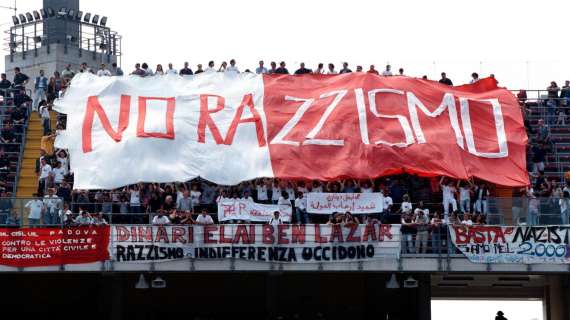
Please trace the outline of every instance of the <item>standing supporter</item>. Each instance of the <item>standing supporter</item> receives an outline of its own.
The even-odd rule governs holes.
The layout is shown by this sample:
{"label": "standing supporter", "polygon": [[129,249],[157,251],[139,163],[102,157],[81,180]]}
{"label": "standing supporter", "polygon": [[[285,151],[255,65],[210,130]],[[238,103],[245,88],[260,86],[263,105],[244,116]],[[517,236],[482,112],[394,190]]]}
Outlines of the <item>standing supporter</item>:
{"label": "standing supporter", "polygon": [[40,101],[45,100],[47,100],[46,93],[48,85],[48,81],[47,77],[45,77],[44,73],[44,69],[39,71],[39,76],[36,77],[34,85],[34,96],[32,104],[33,110],[38,111],[39,111],[38,107],[40,103]]}
{"label": "standing supporter", "polygon": [[488,212],[488,197],[490,196],[490,192],[487,185],[484,183],[480,183],[475,189],[475,195],[476,199],[475,206],[475,210],[477,213],[481,213],[486,215]]}
{"label": "standing supporter", "polygon": [[565,83],[566,84],[562,87],[560,96],[562,104],[566,106],[570,106],[570,80],[566,80]]}
{"label": "standing supporter", "polygon": [[461,212],[465,213],[466,212],[471,212],[471,194],[472,192],[471,187],[469,184],[458,181],[459,197],[459,205]]}
{"label": "standing supporter", "polygon": [[65,80],[61,77],[59,72],[55,70],[53,77],[50,78],[47,91],[47,97],[48,103],[52,103],[56,98],[59,98],[60,93],[64,88],[65,84]]}
{"label": "standing supporter", "polygon": [[107,69],[105,64],[103,62],[100,66],[99,70],[97,72],[97,76],[101,77],[104,76],[112,76],[111,72]]}
{"label": "standing supporter", "polygon": [[429,235],[430,223],[429,218],[425,211],[420,209],[416,209],[415,214],[415,218],[414,222],[416,227],[417,233],[415,247],[415,253],[427,253],[427,244]]}
{"label": "standing supporter", "polygon": [[316,70],[312,73],[315,74],[324,74],[325,72],[323,63],[319,63]]}
{"label": "standing supporter", "polygon": [[80,214],[79,215],[75,220],[75,224],[81,226],[85,226],[93,224],[93,219],[90,214],[87,210],[80,210]]}
{"label": "standing supporter", "polygon": [[259,178],[256,182],[256,186],[257,198],[258,202],[262,203],[267,204],[270,202],[268,196],[268,188],[264,180]]}
{"label": "standing supporter", "polygon": [[215,68],[215,64],[214,61],[210,61],[208,62],[208,66],[205,70],[205,72],[216,72]]}
{"label": "standing supporter", "polygon": [[59,211],[61,208],[61,199],[54,194],[54,189],[50,188],[47,191],[48,194],[44,196],[43,202],[44,206],[44,224],[49,225],[56,225],[60,223],[59,216]]}
{"label": "standing supporter", "polygon": [[38,197],[40,196],[36,193],[33,194],[34,199],[33,199],[29,201],[25,204],[25,207],[29,209],[28,222],[30,226],[37,226],[39,225],[43,210],[44,210],[44,203]]}
{"label": "standing supporter", "polygon": [[[184,62],[184,67],[180,70],[179,74],[182,75],[193,75],[193,71],[189,68],[189,64],[188,62]],[[213,66],[213,60],[212,63],[212,68]]]}
{"label": "standing supporter", "polygon": [[570,193],[567,191],[563,191],[562,196],[559,200],[559,204],[561,212],[561,223],[564,225],[568,225],[570,222],[569,223],[570,209]]}
{"label": "standing supporter", "polygon": [[143,76],[153,76],[154,74],[152,70],[148,65],[147,63],[143,63],[141,66],[141,67],[144,72]]}
{"label": "standing supporter", "polygon": [[157,64],[155,72],[155,75],[161,75],[161,76],[165,74],[163,68],[161,64]]}
{"label": "standing supporter", "polygon": [[391,65],[386,65],[386,69],[382,72],[382,76],[391,76],[393,75],[391,71]]}
{"label": "standing supporter", "polygon": [[196,184],[192,184],[190,193],[190,197],[192,201],[192,205],[195,211],[196,209],[200,207],[201,201],[201,197],[202,193],[201,192],[198,188],[198,185]]}
{"label": "standing supporter", "polygon": [[402,240],[405,253],[415,253],[415,248],[414,241],[413,237],[416,232],[414,220],[412,213],[404,213],[401,217],[401,228]]}
{"label": "standing supporter", "polygon": [[436,211],[433,216],[430,222],[431,228],[431,244],[432,252],[437,253],[441,253],[442,245],[442,235],[447,235],[447,230],[444,222],[441,218],[440,212]]}
{"label": "standing supporter", "polygon": [[281,194],[281,190],[277,179],[275,179],[271,187],[271,199],[273,204],[277,204]]}
{"label": "standing supporter", "polygon": [[145,72],[141,67],[140,63],[136,63],[135,66],[135,70],[130,74],[134,75],[143,76],[145,75]]}
{"label": "standing supporter", "polygon": [[276,64],[277,63],[273,61],[271,62],[270,63],[270,68],[267,73],[271,74],[275,74],[277,70]]}
{"label": "standing supporter", "polygon": [[239,69],[236,66],[236,61],[233,59],[231,59],[230,62],[230,66],[225,69],[225,73],[226,72],[240,73]]}
{"label": "standing supporter", "polygon": [[2,73],[0,76],[0,94],[3,98],[4,97],[10,96],[9,91],[10,87],[11,89],[12,84],[8,79],[7,81],[7,77],[5,73]]}
{"label": "standing supporter", "polygon": [[41,158],[40,163],[39,178],[38,195],[43,195],[45,191],[45,187],[47,182],[47,180],[52,171],[52,167],[48,164],[47,163],[45,158]]}
{"label": "standing supporter", "polygon": [[279,65],[279,68],[276,69],[274,73],[279,74],[289,74],[289,72],[287,68],[286,67],[286,63],[283,61],[281,61]]}
{"label": "standing supporter", "polygon": [[264,61],[260,60],[262,61],[259,61],[259,67],[257,67],[255,71],[257,75],[258,74],[266,74],[268,72],[267,68],[264,67]]}
{"label": "standing supporter", "polygon": [[6,222],[10,215],[13,210],[13,206],[12,199],[8,198],[7,199],[7,194],[5,190],[0,190],[0,226],[6,224]]}
{"label": "standing supporter", "polygon": [[453,86],[453,85],[452,81],[448,78],[447,77],[445,72],[442,72],[441,74],[441,78],[438,82],[446,85]]}
{"label": "standing supporter", "polygon": [[273,216],[268,222],[268,224],[276,226],[282,224],[283,224],[282,220],[280,216],[280,212],[279,211],[275,211]]}
{"label": "standing supporter", "polygon": [[14,70],[14,74],[13,85],[14,89],[20,89],[25,88],[25,87],[29,80],[28,76],[21,72],[19,67],[15,67]]}
{"label": "standing supporter", "polygon": [[282,191],[277,203],[279,210],[279,212],[285,212],[290,210],[291,209],[292,209],[291,199],[289,199],[289,195],[286,191]]}
{"label": "standing supporter", "polygon": [[223,61],[217,71],[218,72],[225,72],[225,71],[227,67],[227,62]]}
{"label": "standing supporter", "polygon": [[440,181],[440,184],[443,194],[444,220],[448,222],[449,214],[449,206],[451,205],[453,211],[457,211],[457,202],[455,198],[456,189],[453,185],[453,181],[449,181],[447,184],[443,184],[444,180],[443,176]]}
{"label": "standing supporter", "polygon": [[44,101],[40,106],[40,110],[39,110],[42,121],[43,129],[43,135],[49,135],[51,128],[51,118],[48,105]]}
{"label": "standing supporter", "polygon": [[473,221],[471,220],[471,216],[468,212],[464,213],[463,218],[461,222],[462,225],[471,226],[473,225]]}
{"label": "standing supporter", "polygon": [[113,66],[112,67],[111,71],[113,76],[123,76],[124,74],[123,70],[119,67],[118,66],[116,62],[113,62],[111,66]]}
{"label": "standing supporter", "polygon": [[376,70],[374,65],[370,65],[369,70],[368,69],[367,73],[376,74],[374,75],[379,75],[379,72]]}
{"label": "standing supporter", "polygon": [[334,68],[335,68],[334,64],[330,63],[328,65],[328,69],[327,74],[338,74]]}
{"label": "standing supporter", "polygon": [[204,72],[203,67],[202,69],[202,64],[197,64],[197,70],[193,73],[195,74],[199,74]]}
{"label": "standing supporter", "polygon": [[305,67],[305,63],[301,62],[300,64],[300,68],[296,70],[294,74],[299,75],[303,74],[307,74],[312,73],[312,70]]}
{"label": "standing supporter", "polygon": [[411,214],[413,207],[412,209],[412,204],[410,201],[408,193],[403,196],[403,200],[400,207],[399,212],[402,214]]}
{"label": "standing supporter", "polygon": [[61,73],[62,78],[67,82],[71,81],[71,79],[75,76],[75,72],[72,70],[71,65],[72,64],[67,64],[65,68]]}
{"label": "standing supporter", "polygon": [[165,225],[170,224],[170,221],[165,212],[163,208],[161,207],[157,212],[157,214],[153,217],[152,224],[155,225]]}
{"label": "standing supporter", "polygon": [[537,175],[539,171],[544,171],[545,167],[546,158],[546,154],[545,145],[543,144],[536,144],[531,147],[533,155],[532,157],[533,167],[532,172]]}
{"label": "standing supporter", "polygon": [[405,76],[404,73],[404,69],[403,68],[399,68],[398,73],[399,76]]}
{"label": "standing supporter", "polygon": [[57,161],[56,160],[55,168],[52,169],[52,172],[54,179],[55,186],[58,187],[63,183],[65,174],[64,175],[64,170],[62,167],[62,166],[61,162]]}
{"label": "standing supporter", "polygon": [[171,74],[175,75],[178,74],[177,70],[173,68],[173,64],[171,63],[169,63],[168,66],[168,68],[165,73],[167,74]]}
{"label": "standing supporter", "polygon": [[341,69],[339,73],[342,74],[347,73],[351,73],[352,71],[352,70],[348,68],[348,63],[346,62],[343,63],[343,68]]}
{"label": "standing supporter", "polygon": [[310,221],[307,211],[307,200],[302,192],[298,192],[297,195],[297,199],[295,200],[296,218],[298,224],[304,223],[309,225]]}
{"label": "standing supporter", "polygon": [[471,78],[470,83],[471,84],[473,84],[477,82],[478,80],[479,82],[479,77],[478,73],[473,72],[471,75],[472,80]]}
{"label": "standing supporter", "polygon": [[393,204],[393,200],[391,196],[390,195],[390,190],[385,190],[383,196],[382,195],[383,203],[383,213],[381,219],[382,223],[388,223],[389,221],[389,217],[391,214],[391,212]]}

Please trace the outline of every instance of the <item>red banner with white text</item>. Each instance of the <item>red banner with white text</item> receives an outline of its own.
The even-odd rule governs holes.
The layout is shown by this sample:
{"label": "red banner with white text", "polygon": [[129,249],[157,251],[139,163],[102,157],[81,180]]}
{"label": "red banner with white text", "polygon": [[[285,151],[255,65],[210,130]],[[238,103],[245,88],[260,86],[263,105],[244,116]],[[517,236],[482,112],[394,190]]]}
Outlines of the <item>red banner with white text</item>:
{"label": "red banner with white text", "polygon": [[67,114],[67,130],[58,133],[56,146],[69,149],[76,188],[86,189],[113,188],[138,182],[160,182],[185,181],[199,176],[218,184],[229,185],[260,177],[269,177],[331,180],[341,178],[369,178],[406,172],[426,176],[447,176],[460,179],[475,177],[506,186],[522,186],[528,184],[525,153],[527,138],[519,103],[507,89],[497,87],[494,79],[488,78],[471,85],[452,87],[432,81],[406,77],[385,77],[364,73],[354,73],[338,75],[263,75],[208,72],[188,77],[172,75],[143,78],[135,76],[113,77],[98,77],[87,74],[77,75],[63,98],[56,101],[55,110]]}
{"label": "red banner with white text", "polygon": [[57,228],[0,228],[0,265],[4,265],[16,267],[28,267],[87,263],[107,260],[109,256],[108,247],[110,236],[110,226],[93,226],[91,227]]}

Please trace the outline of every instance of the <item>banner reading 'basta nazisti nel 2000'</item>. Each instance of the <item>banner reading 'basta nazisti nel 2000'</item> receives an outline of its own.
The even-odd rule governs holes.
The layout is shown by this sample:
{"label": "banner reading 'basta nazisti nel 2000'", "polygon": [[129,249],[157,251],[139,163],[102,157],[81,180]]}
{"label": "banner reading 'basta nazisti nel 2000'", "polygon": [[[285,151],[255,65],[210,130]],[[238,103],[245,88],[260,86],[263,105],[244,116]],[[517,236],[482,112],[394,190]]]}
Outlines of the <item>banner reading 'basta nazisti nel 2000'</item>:
{"label": "banner reading 'basta nazisti nel 2000'", "polygon": [[497,87],[494,79],[483,79],[472,85],[452,87],[430,81],[405,77],[382,77],[370,74],[356,73],[330,76],[316,75],[291,76],[220,73],[204,73],[194,76],[181,77],[174,75],[144,78],[135,76],[115,77],[98,77],[88,74],[80,74],[74,78],[64,97],[56,102],[55,110],[67,114],[67,129],[57,136],[56,146],[70,149],[76,189],[113,188],[142,181],[151,182],[185,181],[199,176],[219,184],[235,184],[241,181],[261,177],[295,178],[329,180],[341,177],[368,178],[405,172],[428,176],[441,175],[464,179],[474,176],[501,185],[520,186],[528,184],[525,156],[526,134],[518,101],[508,90]]}

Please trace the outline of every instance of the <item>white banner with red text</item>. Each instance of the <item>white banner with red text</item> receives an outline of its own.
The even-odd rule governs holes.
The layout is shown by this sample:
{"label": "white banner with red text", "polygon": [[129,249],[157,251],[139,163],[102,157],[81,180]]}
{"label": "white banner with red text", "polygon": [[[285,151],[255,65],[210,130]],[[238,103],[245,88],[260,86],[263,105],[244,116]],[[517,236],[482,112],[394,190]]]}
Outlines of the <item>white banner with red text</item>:
{"label": "white banner with red text", "polygon": [[275,177],[287,179],[313,179],[329,181],[344,178],[366,179],[405,172],[425,176],[447,176],[460,179],[475,177],[506,186],[527,186],[526,153],[527,137],[518,101],[507,89],[497,87],[495,79],[488,78],[471,85],[451,87],[433,81],[404,77],[383,77],[366,73],[353,73],[338,75],[265,75],[205,72],[194,76],[169,75],[150,77],[127,76],[119,77],[97,77],[88,73],[76,75],[62,98],[56,100],[54,109],[67,115],[67,128],[58,132],[55,146],[69,149],[71,167],[74,173],[74,187],[81,189],[110,189],[139,182],[161,182],[186,181],[198,176],[221,185],[233,185],[243,181],[261,177]]}
{"label": "white banner with red text", "polygon": [[274,216],[274,212],[279,212],[279,217],[282,222],[291,222],[292,212],[292,205],[278,205],[262,204],[247,200],[242,199],[222,198],[218,203],[218,221],[238,220],[256,222],[269,222]]}
{"label": "white banner with red text", "polygon": [[354,224],[336,225],[301,225],[287,224],[275,225],[247,224],[198,226],[187,225],[175,226],[115,225],[111,227],[110,255],[115,262],[143,263],[169,261],[188,258],[209,260],[230,259],[238,259],[262,262],[289,263],[327,263],[368,261],[386,258],[399,258],[400,248],[400,225],[384,225],[376,224],[358,225]]}
{"label": "white banner with red text", "polygon": [[383,211],[383,197],[382,193],[315,193],[311,192],[307,194],[307,212],[317,214],[330,214],[334,212],[349,212],[353,214],[363,214],[378,213]]}
{"label": "white banner with red text", "polygon": [[482,263],[546,264],[570,264],[570,225],[534,226],[455,226],[449,226],[452,242],[471,262]]}

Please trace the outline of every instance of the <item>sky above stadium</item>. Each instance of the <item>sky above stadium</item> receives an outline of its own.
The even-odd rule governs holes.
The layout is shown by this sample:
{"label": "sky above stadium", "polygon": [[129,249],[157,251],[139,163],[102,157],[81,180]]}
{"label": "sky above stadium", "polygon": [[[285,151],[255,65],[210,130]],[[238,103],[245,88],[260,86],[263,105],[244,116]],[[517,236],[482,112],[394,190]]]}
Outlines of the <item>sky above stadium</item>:
{"label": "sky above stadium", "polygon": [[[124,36],[122,64],[124,70],[130,72],[136,62],[147,62],[154,69],[159,62],[166,66],[170,61],[179,69],[184,61],[189,61],[193,69],[197,63],[206,64],[208,60],[215,60],[217,64],[235,58],[241,70],[254,69],[261,58],[267,62],[285,60],[290,70],[295,70],[302,61],[312,68],[319,62],[331,62],[338,66],[344,61],[348,61],[353,69],[360,63],[366,70],[371,63],[381,70],[387,62],[392,64],[394,71],[403,66],[407,75],[420,77],[425,74],[431,79],[439,79],[439,73],[444,70],[456,85],[469,82],[471,72],[478,72],[484,77],[493,72],[501,84],[512,89],[527,88],[545,88],[552,79],[562,85],[563,81],[570,78],[570,62],[566,54],[570,45],[567,40],[566,16],[570,9],[570,1],[551,1],[547,3],[532,1],[405,1],[328,0],[246,1],[216,0],[201,1],[157,0],[120,1],[100,0],[80,0],[81,10],[110,17],[107,25]],[[41,8],[42,0],[18,0],[19,13]],[[0,12],[0,21],[4,30],[10,27],[12,11],[3,8]],[[13,0],[0,0],[0,5],[13,6]]]}

